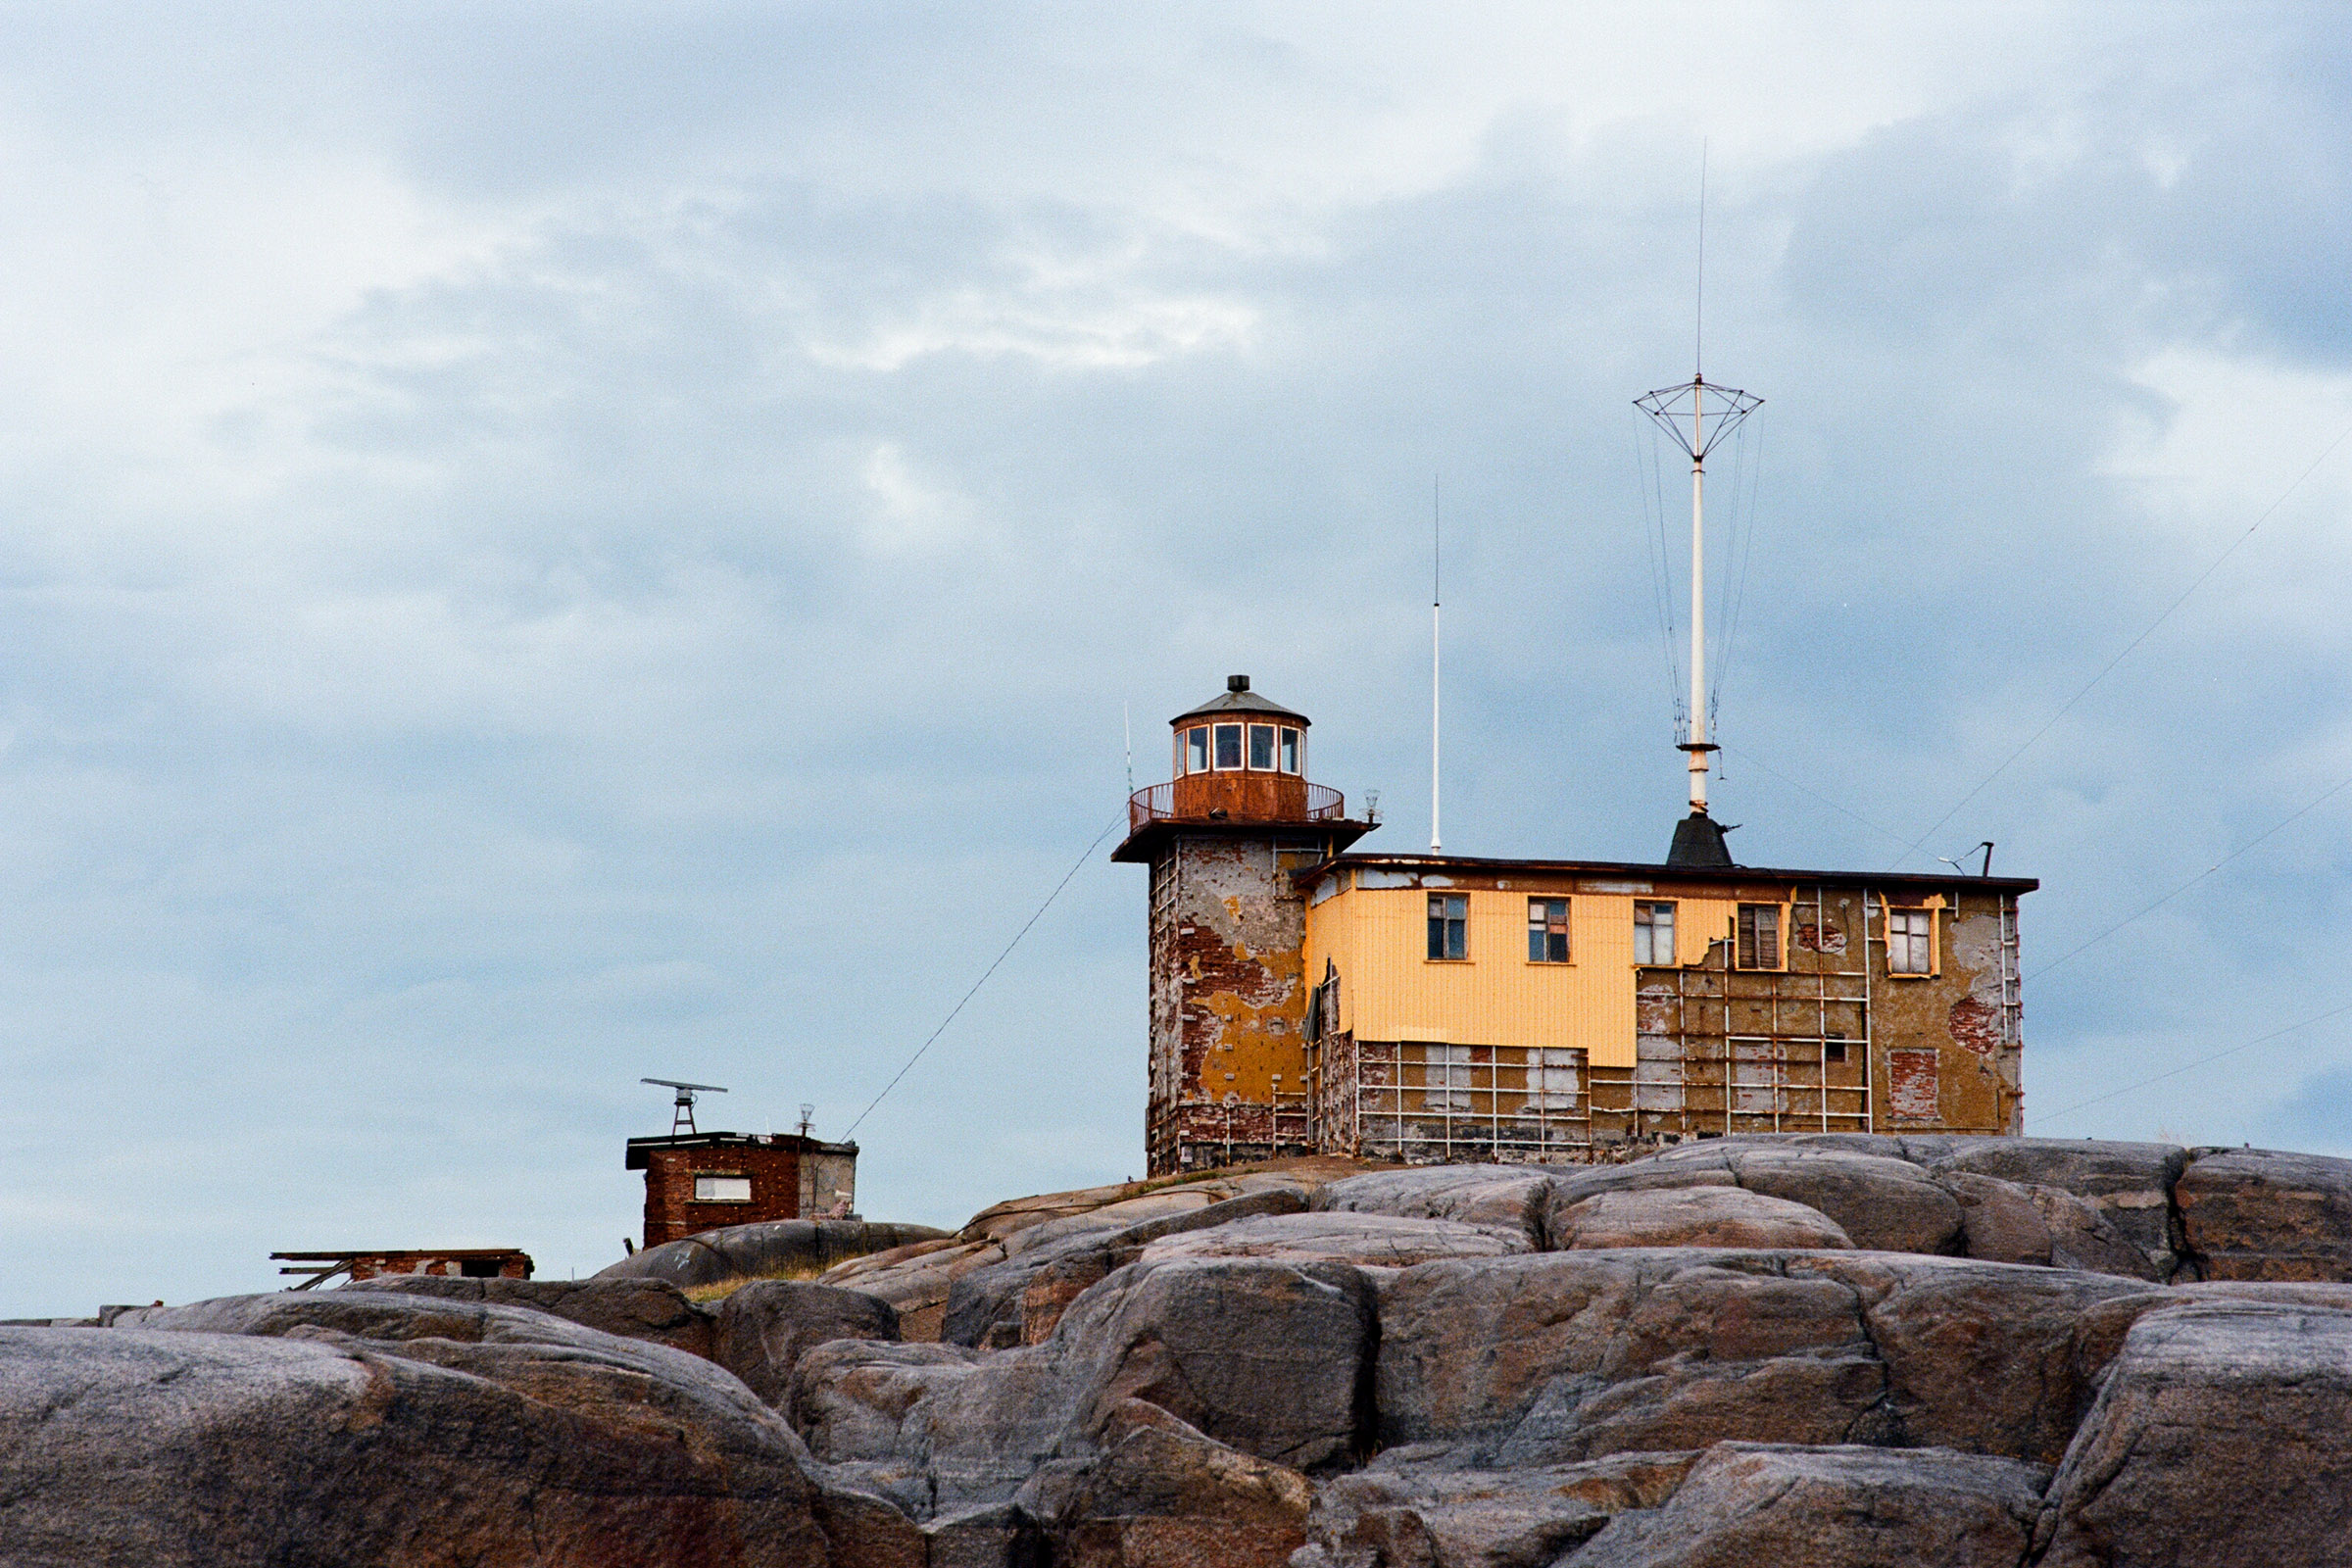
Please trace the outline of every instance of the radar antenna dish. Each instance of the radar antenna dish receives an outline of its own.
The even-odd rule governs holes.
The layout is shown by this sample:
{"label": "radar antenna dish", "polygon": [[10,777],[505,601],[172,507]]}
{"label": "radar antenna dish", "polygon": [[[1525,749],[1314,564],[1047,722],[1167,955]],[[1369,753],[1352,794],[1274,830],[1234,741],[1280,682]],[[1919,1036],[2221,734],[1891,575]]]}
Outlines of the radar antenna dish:
{"label": "radar antenna dish", "polygon": [[640,1079],[642,1083],[674,1089],[672,1138],[678,1136],[681,1128],[690,1136],[697,1134],[694,1112],[697,1097],[703,1093],[727,1093],[724,1087],[682,1081],[648,1077]]}

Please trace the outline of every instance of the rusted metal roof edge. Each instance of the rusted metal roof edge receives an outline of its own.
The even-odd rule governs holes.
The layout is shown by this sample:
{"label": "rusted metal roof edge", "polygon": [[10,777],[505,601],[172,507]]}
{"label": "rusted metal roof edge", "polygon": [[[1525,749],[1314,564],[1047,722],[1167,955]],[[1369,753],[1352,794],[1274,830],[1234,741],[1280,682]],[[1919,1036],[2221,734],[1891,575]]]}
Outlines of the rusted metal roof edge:
{"label": "rusted metal roof edge", "polygon": [[2038,891],[2038,878],[1985,877],[1965,874],[1890,873],[1736,865],[1726,868],[1674,867],[1660,863],[1481,858],[1401,854],[1342,855],[1292,874],[1301,882],[1346,867],[1444,870],[1449,867],[1485,871],[1520,871],[1554,874],[1631,877],[1657,881],[1795,880],[1858,886],[1949,887],[1959,885],[2019,893]]}
{"label": "rusted metal roof edge", "polygon": [[1155,818],[1135,829],[1108,855],[1112,862],[1149,863],[1150,841],[1165,834],[1255,836],[1292,832],[1300,836],[1329,835],[1345,837],[1350,843],[1382,825],[1355,818],[1287,821],[1253,819],[1229,821],[1187,817],[1183,818]]}

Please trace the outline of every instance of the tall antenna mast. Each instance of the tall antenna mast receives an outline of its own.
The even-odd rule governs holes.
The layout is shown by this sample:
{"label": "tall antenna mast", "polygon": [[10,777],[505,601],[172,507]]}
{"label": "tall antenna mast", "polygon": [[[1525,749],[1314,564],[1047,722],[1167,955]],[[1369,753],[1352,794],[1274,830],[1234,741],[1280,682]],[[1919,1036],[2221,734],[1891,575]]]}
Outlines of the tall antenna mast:
{"label": "tall antenna mast", "polygon": [[1677,746],[1688,755],[1689,804],[1694,817],[1707,814],[1707,777],[1711,755],[1720,749],[1709,740],[1704,668],[1704,618],[1705,614],[1703,491],[1705,459],[1711,450],[1764,401],[1740,389],[1711,385],[1703,380],[1703,268],[1705,157],[1702,143],[1699,229],[1699,287],[1694,299],[1694,372],[1690,382],[1654,390],[1634,401],[1690,458],[1692,490],[1690,623],[1691,648],[1689,736]]}
{"label": "tall antenna mast", "polygon": [[1441,853],[1440,814],[1440,777],[1441,616],[1442,511],[1439,476],[1433,473],[1433,552],[1432,742],[1431,849],[1433,854]]}

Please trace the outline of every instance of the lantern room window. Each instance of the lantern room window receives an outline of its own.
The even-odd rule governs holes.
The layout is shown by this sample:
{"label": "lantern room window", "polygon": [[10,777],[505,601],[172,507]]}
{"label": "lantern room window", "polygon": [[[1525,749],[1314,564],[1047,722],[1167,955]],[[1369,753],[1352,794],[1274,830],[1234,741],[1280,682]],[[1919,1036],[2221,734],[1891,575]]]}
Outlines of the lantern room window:
{"label": "lantern room window", "polygon": [[1292,774],[1301,773],[1300,735],[1298,729],[1285,727],[1281,731],[1281,771]]}
{"label": "lantern room window", "polygon": [[1205,726],[1192,728],[1185,732],[1183,770],[1187,773],[1200,773],[1209,771],[1209,729]]}
{"label": "lantern room window", "polygon": [[1276,734],[1274,725],[1250,725],[1250,754],[1249,766],[1253,770],[1273,771],[1275,767]]}
{"label": "lantern room window", "polygon": [[1214,726],[1215,748],[1215,767],[1219,770],[1235,770],[1243,767],[1243,740],[1244,726],[1239,724],[1220,724]]}

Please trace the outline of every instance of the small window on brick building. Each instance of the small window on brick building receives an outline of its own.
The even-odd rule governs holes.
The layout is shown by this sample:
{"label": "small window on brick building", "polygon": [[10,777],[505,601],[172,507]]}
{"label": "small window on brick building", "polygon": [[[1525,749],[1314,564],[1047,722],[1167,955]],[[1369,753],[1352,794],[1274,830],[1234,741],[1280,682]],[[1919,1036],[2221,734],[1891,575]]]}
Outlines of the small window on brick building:
{"label": "small window on brick building", "polygon": [[1634,907],[1634,962],[1642,965],[1671,966],[1676,963],[1675,920],[1676,906],[1670,903],[1637,902]]}
{"label": "small window on brick building", "polygon": [[1528,903],[1529,913],[1528,956],[1531,962],[1566,963],[1570,960],[1569,900],[1531,898]]}
{"label": "small window on brick building", "polygon": [[1844,1063],[1847,1059],[1847,1042],[1836,1039],[1825,1042],[1824,1054],[1825,1061],[1832,1063]]}
{"label": "small window on brick building", "polygon": [[750,1176],[740,1175],[697,1173],[694,1178],[694,1200],[701,1202],[748,1202],[752,1200],[752,1182]]}
{"label": "small window on brick building", "polygon": [[1427,956],[1434,960],[1467,959],[1467,897],[1462,895],[1431,894],[1428,899],[1428,924]]}
{"label": "small window on brick building", "polygon": [[1781,913],[1779,906],[1744,904],[1739,906],[1737,920],[1736,963],[1740,969],[1776,970],[1782,967]]}
{"label": "small window on brick building", "polygon": [[1929,976],[1933,971],[1934,916],[1930,909],[1889,907],[1887,911],[1886,936],[1887,963],[1890,974]]}

